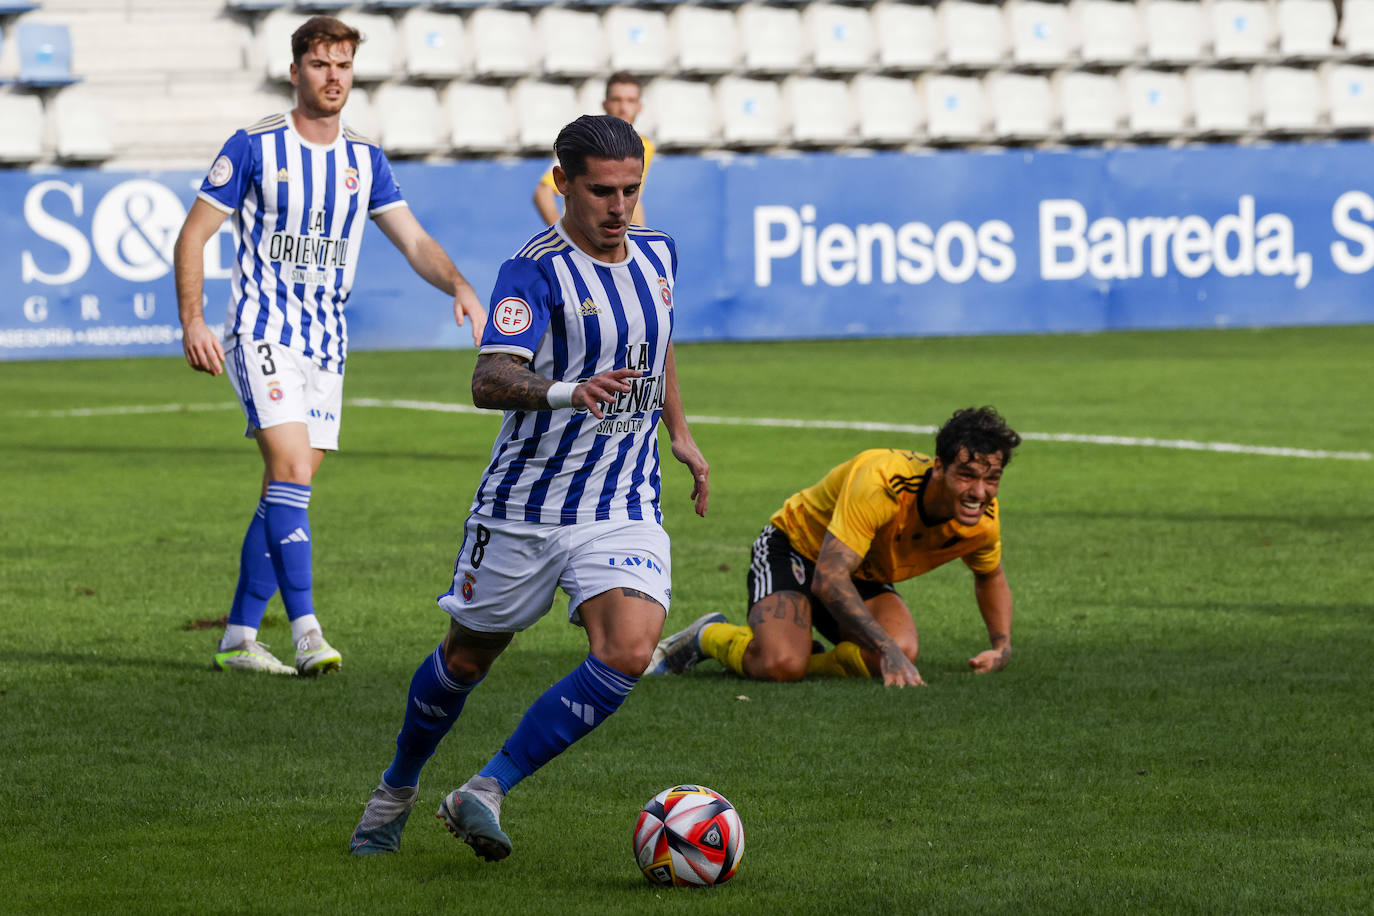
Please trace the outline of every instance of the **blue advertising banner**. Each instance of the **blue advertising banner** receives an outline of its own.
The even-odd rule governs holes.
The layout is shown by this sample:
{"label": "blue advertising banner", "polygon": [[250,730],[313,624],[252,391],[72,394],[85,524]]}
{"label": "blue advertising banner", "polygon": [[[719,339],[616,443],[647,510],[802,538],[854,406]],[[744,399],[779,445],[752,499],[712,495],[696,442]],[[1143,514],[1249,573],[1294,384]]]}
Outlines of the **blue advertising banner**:
{"label": "blue advertising banner", "polygon": [[[1374,322],[1369,273],[1374,267],[1374,181],[1365,166],[1374,148],[1367,142],[1272,145],[901,154],[656,158],[644,199],[649,222],[679,240],[678,340],[973,334]],[[179,327],[171,265],[173,243],[203,174],[0,170],[0,359],[180,354]],[[529,199],[545,160],[395,165],[403,191],[420,220],[485,296],[501,262],[541,227]],[[453,325],[449,298],[425,284],[374,226],[363,244],[349,310],[351,349],[410,349],[472,346],[468,332]],[[205,251],[207,319],[223,323],[233,240],[228,221]]]}

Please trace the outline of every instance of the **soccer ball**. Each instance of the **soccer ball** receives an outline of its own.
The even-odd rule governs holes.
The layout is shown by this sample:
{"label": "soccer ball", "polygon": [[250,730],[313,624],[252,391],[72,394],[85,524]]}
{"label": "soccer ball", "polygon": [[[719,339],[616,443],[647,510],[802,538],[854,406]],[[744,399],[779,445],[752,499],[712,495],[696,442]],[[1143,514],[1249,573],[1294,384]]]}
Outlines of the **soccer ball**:
{"label": "soccer ball", "polygon": [[688,784],[664,790],[648,802],[638,816],[633,835],[634,850],[639,867],[650,883],[665,886],[709,886],[723,883],[735,875],[744,847],[744,833],[738,812],[724,797],[707,787]]}

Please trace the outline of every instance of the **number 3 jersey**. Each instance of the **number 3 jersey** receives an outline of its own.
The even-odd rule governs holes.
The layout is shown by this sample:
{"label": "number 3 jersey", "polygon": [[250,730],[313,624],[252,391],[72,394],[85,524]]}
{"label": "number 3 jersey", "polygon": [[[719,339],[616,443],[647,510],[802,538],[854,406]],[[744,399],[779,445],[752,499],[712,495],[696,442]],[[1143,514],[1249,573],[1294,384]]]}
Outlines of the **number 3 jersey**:
{"label": "number 3 jersey", "polygon": [[629,380],[632,390],[603,405],[603,420],[584,409],[507,410],[471,509],[474,514],[538,523],[572,524],[611,519],[660,520],[660,462],[655,431],[664,406],[667,355],[673,324],[673,290],[677,266],[676,245],[667,234],[631,225],[626,237],[628,257],[620,263],[600,262],[575,247],[557,224],[535,236],[499,269],[480,353],[510,353],[529,359],[533,373],[555,381],[576,382],[619,367],[641,371],[641,377]]}
{"label": "number 3 jersey", "polygon": [[241,339],[269,342],[301,352],[322,368],[342,373],[346,354],[347,327],[343,311],[351,288],[367,216],[406,205],[381,147],[345,126],[331,145],[310,144],[297,134],[289,114],[276,114],[234,134],[223,147],[202,184],[198,196],[219,211],[231,214],[235,246],[225,338],[230,349]]}

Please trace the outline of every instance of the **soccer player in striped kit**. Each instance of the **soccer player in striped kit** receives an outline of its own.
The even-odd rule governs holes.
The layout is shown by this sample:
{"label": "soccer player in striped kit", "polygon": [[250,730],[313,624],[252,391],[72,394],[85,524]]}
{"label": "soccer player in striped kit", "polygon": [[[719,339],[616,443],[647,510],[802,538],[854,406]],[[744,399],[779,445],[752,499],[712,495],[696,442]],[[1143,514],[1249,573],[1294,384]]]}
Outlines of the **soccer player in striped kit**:
{"label": "soccer player in striped kit", "polygon": [[[486,312],[474,290],[409,210],[380,146],[341,124],[340,115],[353,83],[353,57],[362,39],[360,33],[335,18],[319,16],[307,20],[292,36],[295,108],[234,133],[216,158],[185,221],[173,253],[185,358],[192,369],[218,375],[226,370],[265,462],[261,497],[242,544],[240,573],[226,628],[213,661],[216,669],[313,675],[340,668],[342,656],[325,641],[314,609],[311,534],[308,512],[312,480],[326,452],[337,449],[347,337],[344,312],[368,215],[372,218],[421,277],[451,296],[458,325],[470,320],[475,344],[480,339]],[[230,300],[223,342],[208,328],[203,315],[203,248],[231,213],[235,246]],[[268,600],[280,588],[296,650],[294,666],[283,664],[256,637]]]}
{"label": "soccer player in striped kit", "polygon": [[692,438],[681,403],[671,340],[677,255],[671,237],[630,223],[642,178],[644,147],[631,126],[617,117],[581,116],[558,134],[556,179],[566,202],[562,221],[533,237],[499,272],[472,385],[476,405],[505,410],[503,423],[469,511],[450,589],[438,601],[451,618],[447,636],[414,673],[393,761],[372,794],[349,845],[359,855],[394,852],[417,796],[419,772],[513,634],[530,626],[549,610],[557,586],[569,595],[569,620],[585,629],[590,651],[580,665],[536,700],[497,754],[474,776],[443,799],[437,816],[484,860],[504,859],[512,847],[498,820],[502,799],[513,786],[594,729],[619,707],[639,678],[660,636],[671,598],[671,547],[661,522],[657,428],[660,417],[670,436],[673,456],[692,471],[695,511],[706,514],[709,466]]}

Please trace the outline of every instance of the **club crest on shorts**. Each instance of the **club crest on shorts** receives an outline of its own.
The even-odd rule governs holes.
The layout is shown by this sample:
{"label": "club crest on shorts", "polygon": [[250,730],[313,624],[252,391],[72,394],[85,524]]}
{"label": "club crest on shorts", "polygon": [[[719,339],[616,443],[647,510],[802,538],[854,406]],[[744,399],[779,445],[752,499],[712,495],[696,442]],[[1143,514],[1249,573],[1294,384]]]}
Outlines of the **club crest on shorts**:
{"label": "club crest on shorts", "polygon": [[469,572],[464,572],[464,580],[460,589],[463,599],[470,603],[474,598],[475,576]]}
{"label": "club crest on shorts", "polygon": [[268,387],[268,395],[271,400],[275,402],[281,401],[284,398],[285,394],[281,387],[279,382],[271,381]]}
{"label": "club crest on shorts", "polygon": [[806,580],[806,572],[805,567],[801,559],[798,555],[794,554],[790,557],[791,570],[797,583],[801,584],[805,584]]}

